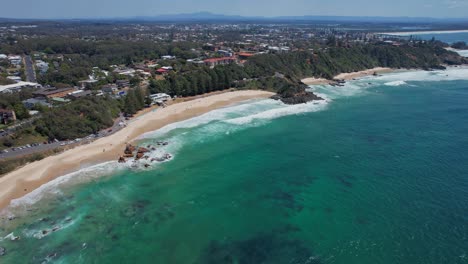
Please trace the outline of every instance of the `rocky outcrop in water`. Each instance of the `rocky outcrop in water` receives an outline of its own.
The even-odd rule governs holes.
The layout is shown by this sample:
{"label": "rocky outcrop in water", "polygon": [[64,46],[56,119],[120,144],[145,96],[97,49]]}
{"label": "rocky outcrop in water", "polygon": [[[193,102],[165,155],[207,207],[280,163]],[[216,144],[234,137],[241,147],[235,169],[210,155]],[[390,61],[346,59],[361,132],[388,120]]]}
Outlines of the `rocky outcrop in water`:
{"label": "rocky outcrop in water", "polygon": [[276,95],[272,97],[273,99],[277,100],[281,100],[283,103],[291,105],[297,104],[301,104],[313,101],[319,100],[323,100],[324,99],[311,92],[304,91],[303,93],[299,93],[292,96],[287,97],[283,97],[280,95]]}
{"label": "rocky outcrop in water", "polygon": [[305,84],[288,76],[283,76],[279,77],[275,77],[281,79],[280,86],[276,95],[275,95],[270,98],[277,100],[281,100],[283,103],[292,105],[306,103],[311,101],[320,100],[324,100],[312,92],[306,91],[309,87]]}

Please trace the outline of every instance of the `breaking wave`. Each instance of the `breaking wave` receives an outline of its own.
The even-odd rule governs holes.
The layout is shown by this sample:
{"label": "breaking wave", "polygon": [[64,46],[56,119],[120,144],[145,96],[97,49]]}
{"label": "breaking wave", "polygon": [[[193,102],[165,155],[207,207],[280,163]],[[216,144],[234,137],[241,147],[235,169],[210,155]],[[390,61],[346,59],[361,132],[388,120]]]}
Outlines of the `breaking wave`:
{"label": "breaking wave", "polygon": [[[409,71],[395,72],[376,77],[371,76],[348,82],[344,86],[314,85],[309,89],[326,100],[316,101],[305,104],[287,105],[279,101],[268,99],[261,99],[249,100],[239,104],[214,110],[202,115],[183,121],[170,124],[160,129],[140,135],[141,145],[153,145],[162,140],[170,143],[166,146],[158,146],[155,151],[148,153],[148,159],[156,159],[169,153],[173,156],[187,144],[206,142],[247,128],[265,124],[276,118],[326,110],[329,104],[336,99],[365,94],[369,88],[381,86],[401,86],[406,85],[411,81],[433,81],[466,80],[468,73],[468,67],[454,67],[446,70],[428,71]],[[135,166],[139,169],[149,162],[141,160],[137,162],[131,161],[121,164],[114,161],[92,166],[57,178],[51,181],[21,198],[12,201],[10,208],[21,208],[25,209],[50,194],[55,195],[62,193],[62,186],[84,182],[90,179],[112,174],[127,168]],[[151,164],[150,169],[155,166],[160,162]]]}

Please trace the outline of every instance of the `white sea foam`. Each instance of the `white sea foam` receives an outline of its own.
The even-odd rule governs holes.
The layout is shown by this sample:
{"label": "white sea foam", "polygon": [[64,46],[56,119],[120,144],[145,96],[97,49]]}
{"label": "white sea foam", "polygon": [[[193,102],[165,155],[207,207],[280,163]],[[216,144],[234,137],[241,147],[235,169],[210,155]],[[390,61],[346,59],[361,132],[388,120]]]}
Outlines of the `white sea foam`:
{"label": "white sea foam", "polygon": [[468,80],[468,67],[464,66],[458,67],[450,67],[446,70],[422,71],[423,70],[405,71],[397,72],[385,74],[381,76],[376,77],[372,77],[372,80],[385,82],[402,81],[433,81],[431,82],[439,81]]}
{"label": "white sea foam", "polygon": [[256,99],[254,100],[249,100],[237,105],[231,106],[226,107],[214,110],[199,116],[186,120],[170,124],[163,127],[155,131],[152,131],[141,135],[138,139],[153,138],[165,135],[174,130],[179,129],[187,129],[196,127],[204,125],[209,123],[215,121],[223,120],[231,117],[257,111],[261,111],[268,108],[273,104],[274,100],[263,99],[261,100]]}
{"label": "white sea foam", "polygon": [[251,124],[252,122],[269,120],[285,116],[291,115],[295,115],[308,112],[314,112],[322,110],[326,108],[328,101],[325,100],[321,101],[317,101],[311,102],[304,104],[300,104],[281,107],[272,109],[246,116],[230,119],[223,121],[232,124],[240,125]]}
{"label": "white sea foam", "polygon": [[390,86],[400,86],[408,84],[404,81],[400,81],[402,80],[398,81],[395,81],[387,82],[383,85]]}
{"label": "white sea foam", "polygon": [[78,171],[67,174],[59,177],[49,182],[44,184],[38,188],[22,197],[17,199],[12,200],[9,209],[19,209],[21,208],[26,209],[44,197],[44,196],[52,194],[55,195],[61,194],[62,192],[60,187],[69,184],[74,184],[86,181],[92,178],[96,178],[104,175],[108,175],[117,170],[125,167],[117,162],[112,161],[85,168]]}
{"label": "white sea foam", "polygon": [[335,100],[339,98],[356,96],[365,94],[366,89],[370,86],[362,80],[359,81],[351,81],[344,84],[344,86],[335,86],[327,85],[311,86],[311,91],[323,98],[327,99],[327,101]]}
{"label": "white sea foam", "polygon": [[464,57],[468,57],[468,50],[453,50],[462,56]]}

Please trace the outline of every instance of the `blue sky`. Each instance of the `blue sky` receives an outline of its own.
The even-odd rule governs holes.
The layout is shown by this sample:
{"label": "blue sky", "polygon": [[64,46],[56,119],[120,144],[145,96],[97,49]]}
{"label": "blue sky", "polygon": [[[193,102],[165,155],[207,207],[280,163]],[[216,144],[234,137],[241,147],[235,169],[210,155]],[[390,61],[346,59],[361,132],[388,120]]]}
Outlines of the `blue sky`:
{"label": "blue sky", "polygon": [[232,0],[226,1],[218,0],[88,0],[0,0],[0,17],[21,18],[94,18],[117,17],[148,16],[163,14],[190,13],[204,11],[232,15],[255,16],[279,16],[304,15],[388,16],[433,17],[468,17],[468,0]]}

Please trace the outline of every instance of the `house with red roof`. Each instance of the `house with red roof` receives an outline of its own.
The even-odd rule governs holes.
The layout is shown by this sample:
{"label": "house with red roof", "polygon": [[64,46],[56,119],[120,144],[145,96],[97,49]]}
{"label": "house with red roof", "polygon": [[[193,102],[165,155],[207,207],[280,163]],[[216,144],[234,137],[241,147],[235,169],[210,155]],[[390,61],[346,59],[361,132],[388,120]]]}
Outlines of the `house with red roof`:
{"label": "house with red roof", "polygon": [[235,63],[237,62],[237,58],[235,57],[223,57],[219,58],[213,58],[205,59],[204,62],[207,66],[213,67],[219,65],[223,65]]}

